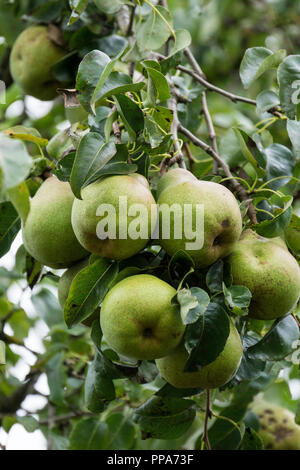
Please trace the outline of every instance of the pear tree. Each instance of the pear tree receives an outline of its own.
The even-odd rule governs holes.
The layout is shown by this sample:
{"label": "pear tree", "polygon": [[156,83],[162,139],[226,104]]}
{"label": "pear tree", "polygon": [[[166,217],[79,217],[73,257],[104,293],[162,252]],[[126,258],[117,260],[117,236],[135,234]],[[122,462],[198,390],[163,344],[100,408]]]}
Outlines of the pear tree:
{"label": "pear tree", "polygon": [[[94,0],[0,1],[0,449],[10,448],[18,424],[29,434],[39,431],[47,450],[161,451],[194,452],[201,464],[201,450],[299,450],[300,346],[300,134],[299,109],[300,57],[298,53],[297,2],[261,2],[258,9],[247,2],[192,0]],[[38,395],[42,406],[32,411],[29,403]]]}

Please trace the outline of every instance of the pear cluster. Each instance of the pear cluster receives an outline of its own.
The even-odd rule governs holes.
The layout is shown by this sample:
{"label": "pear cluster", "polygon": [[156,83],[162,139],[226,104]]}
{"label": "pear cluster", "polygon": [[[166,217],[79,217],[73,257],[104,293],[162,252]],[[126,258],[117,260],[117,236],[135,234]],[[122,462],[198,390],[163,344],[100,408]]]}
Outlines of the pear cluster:
{"label": "pear cluster", "polygon": [[[249,308],[249,317],[265,320],[280,318],[290,313],[297,302],[300,294],[300,268],[281,239],[267,239],[250,230],[242,231],[242,219],[238,203],[232,193],[220,184],[199,180],[189,171],[177,168],[168,172],[160,179],[157,189],[157,200],[155,201],[146,178],[138,174],[108,176],[100,179],[81,190],[81,199],[75,198],[68,182],[60,182],[54,175],[45,181],[32,199],[29,214],[23,222],[23,238],[26,249],[33,257],[45,265],[54,268],[68,268],[60,279],[58,294],[63,309],[72,283],[77,274],[88,265],[88,256],[92,254],[114,260],[125,260],[141,252],[151,240],[153,221],[158,225],[158,239],[154,244],[160,244],[170,257],[180,250],[187,251],[197,269],[205,269],[221,258],[227,258],[230,265],[233,285],[245,285],[251,291],[252,299]],[[184,368],[188,355],[184,345],[185,328],[178,307],[174,301],[176,290],[164,280],[150,274],[137,274],[126,278],[115,284],[106,295],[101,308],[100,321],[103,334],[108,345],[120,355],[138,360],[155,360],[161,375],[174,386],[180,388],[217,388],[228,382],[236,373],[242,357],[242,343],[234,324],[230,322],[230,332],[223,351],[214,361],[195,372],[186,372]],[[195,249],[186,249],[187,238],[174,236],[176,217],[183,217],[184,207],[189,204],[192,229],[196,229],[197,205],[202,205],[204,238],[201,246]],[[119,224],[120,197],[126,199],[128,207],[141,203],[144,209],[139,218],[139,226],[148,226],[145,238],[131,238],[128,232],[122,235]],[[97,231],[98,225],[104,214],[98,212],[98,207],[112,206],[115,210],[117,224],[115,237],[100,237]],[[169,208],[171,217],[170,237],[166,239],[162,236],[162,217],[160,209],[162,205]],[[128,212],[127,228],[135,217]],[[93,318],[100,316],[97,309]],[[153,205],[157,210],[153,214]],[[177,209],[172,211],[175,203]]]}

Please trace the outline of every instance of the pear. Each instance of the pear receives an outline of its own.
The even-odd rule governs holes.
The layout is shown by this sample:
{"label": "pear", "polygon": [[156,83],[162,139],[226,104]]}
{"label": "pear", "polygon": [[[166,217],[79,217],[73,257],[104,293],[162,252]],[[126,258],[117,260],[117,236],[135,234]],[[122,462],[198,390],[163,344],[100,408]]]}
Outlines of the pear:
{"label": "pear", "polygon": [[179,184],[180,182],[189,181],[198,181],[196,177],[190,171],[180,168],[170,169],[161,179],[160,177],[157,187],[157,196],[158,198],[163,191],[163,190],[173,185]]}
{"label": "pear", "polygon": [[277,405],[257,399],[252,406],[251,409],[258,417],[260,426],[258,432],[264,444],[265,450],[300,450],[300,427],[295,422],[295,417],[289,410]]}
{"label": "pear", "polygon": [[74,197],[69,183],[60,181],[53,175],[43,183],[35,194],[31,201],[29,214],[23,224],[22,230],[23,240],[26,249],[36,260],[45,265],[57,269],[69,267],[81,259],[87,256],[87,252],[81,247],[74,234],[71,223],[71,214]]}
{"label": "pear", "polygon": [[14,80],[26,94],[33,96],[41,100],[50,100],[57,96],[56,90],[60,85],[51,72],[51,67],[66,55],[66,51],[54,43],[49,36],[49,32],[47,26],[31,26],[23,31],[18,37],[13,46],[10,57],[10,68],[11,74]]}
{"label": "pear", "polygon": [[[65,271],[61,277],[58,284],[58,300],[63,310],[65,305],[69,292],[72,283],[77,274],[83,269],[88,266],[89,262],[89,258],[87,258],[80,261]],[[82,322],[85,326],[91,326],[94,320],[99,318],[100,313],[100,309],[98,307],[91,315]]]}
{"label": "pear", "polygon": [[[232,251],[242,232],[242,220],[239,206],[233,194],[225,187],[217,183],[197,180],[190,172],[178,168],[175,175],[172,171],[164,176],[159,184],[159,196],[158,200],[160,224],[160,244],[171,257],[179,250],[185,250],[191,257],[197,267],[202,268],[209,266],[219,259],[229,255]],[[186,245],[194,241],[191,236],[187,237],[185,233],[187,226],[187,219],[184,215],[184,205],[189,205],[192,209],[189,225],[197,236],[203,235],[203,243],[196,244],[191,247]],[[164,221],[163,210],[164,206],[170,209],[170,234],[164,235]],[[202,205],[204,212],[204,227],[197,227],[197,205]],[[182,236],[176,235],[174,221],[182,223]],[[176,204],[174,213],[172,209],[172,204]]]}
{"label": "pear", "polygon": [[150,360],[165,356],[177,347],[181,340],[185,329],[181,319],[179,309],[171,303],[173,298],[176,294],[176,290],[171,286],[157,277],[146,274],[139,274],[124,279],[115,285],[106,296],[103,302],[101,310],[100,321],[104,337],[112,349],[122,355],[139,360]]}
{"label": "pear", "polygon": [[[128,258],[134,255],[144,248],[150,239],[152,228],[155,224],[157,217],[156,203],[149,188],[147,180],[141,175],[117,175],[100,179],[86,187],[81,192],[82,200],[75,199],[72,212],[72,224],[75,234],[82,246],[89,251],[102,257],[120,260]],[[135,204],[140,204],[143,210],[133,215],[128,215],[128,211],[133,208]],[[128,207],[123,219],[120,207],[120,196]],[[106,211],[99,215],[99,208],[109,204],[111,215],[107,215]],[[135,235],[131,233],[132,222],[136,228]],[[122,225],[123,235],[121,232],[119,220],[122,216]],[[115,226],[115,233],[108,231]],[[153,213],[153,226],[151,222],[151,213]]]}
{"label": "pear", "polygon": [[200,370],[195,372],[185,372],[184,367],[188,358],[188,354],[182,342],[175,351],[169,355],[160,359],[156,360],[156,364],[161,375],[165,380],[175,387],[180,388],[199,388],[208,389],[221,387],[231,380],[235,374],[241,362],[243,348],[240,337],[232,322],[230,322],[230,333],[224,348],[220,355],[212,362],[200,368]]}
{"label": "pear", "polygon": [[249,316],[261,320],[270,320],[282,317],[290,313],[298,301],[300,294],[300,269],[296,260],[289,252],[281,239],[270,239],[262,237],[251,230],[246,230],[243,234],[234,251],[229,257],[229,261],[234,285],[245,285],[252,292],[252,297],[249,308]]}

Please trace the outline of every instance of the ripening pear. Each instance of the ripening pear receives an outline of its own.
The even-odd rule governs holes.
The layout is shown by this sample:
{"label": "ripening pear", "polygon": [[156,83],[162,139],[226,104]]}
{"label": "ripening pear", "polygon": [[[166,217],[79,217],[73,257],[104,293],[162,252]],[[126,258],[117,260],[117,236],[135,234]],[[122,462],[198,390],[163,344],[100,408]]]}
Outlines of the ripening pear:
{"label": "ripening pear", "polygon": [[[89,262],[89,258],[85,258],[69,268],[63,274],[60,278],[58,285],[58,300],[63,310],[65,305],[65,304],[68,297],[71,285],[74,279],[79,272],[83,269],[88,266]],[[94,320],[99,318],[100,313],[100,309],[98,307],[89,317],[82,321],[83,324],[90,327]]]}
{"label": "ripening pear", "polygon": [[290,254],[282,239],[270,239],[262,237],[251,230],[245,230],[229,259],[233,281],[233,284],[246,286],[252,292],[252,297],[249,308],[249,316],[261,320],[270,320],[282,317],[290,313],[295,306],[300,296],[300,269],[298,264],[294,257]]}
{"label": "ripening pear", "polygon": [[[82,199],[75,199],[72,212],[72,225],[76,236],[83,247],[89,251],[102,257],[120,260],[128,258],[136,254],[145,247],[149,240],[157,218],[156,204],[149,187],[147,180],[141,175],[116,175],[100,179],[86,187],[81,192]],[[151,216],[153,224],[151,224]]]}
{"label": "ripening pear", "polygon": [[185,181],[198,181],[196,177],[190,171],[180,168],[176,168],[168,171],[164,176],[159,179],[157,187],[157,196],[158,198],[163,191],[163,190],[170,186],[178,184]]}
{"label": "ripening pear", "polygon": [[198,388],[209,389],[221,387],[231,380],[237,371],[241,361],[243,348],[240,337],[234,325],[230,321],[230,333],[224,348],[220,355],[212,362],[205,366],[201,367],[199,371],[191,372],[185,372],[184,367],[188,357],[188,353],[185,348],[183,343],[174,351],[169,355],[160,359],[156,360],[156,364],[161,375],[166,381],[175,387],[180,388]]}
{"label": "ripening pear", "polygon": [[260,426],[258,432],[264,444],[265,450],[300,450],[300,427],[295,422],[295,417],[292,412],[284,408],[271,403],[256,399],[251,409],[258,417]]}
{"label": "ripening pear", "polygon": [[181,340],[185,329],[181,319],[179,309],[171,303],[176,291],[173,287],[155,276],[146,274],[141,274],[125,278],[114,286],[105,297],[101,310],[100,321],[103,334],[109,346],[119,354],[139,360],[150,360],[165,356],[177,347]]}
{"label": "ripening pear", "polygon": [[68,268],[79,260],[87,256],[87,253],[77,240],[73,231],[71,223],[71,214],[74,197],[69,183],[59,181],[54,175],[44,181],[31,200],[29,213],[23,224],[22,230],[23,240],[26,249],[36,260],[45,265],[55,269]]}
{"label": "ripening pear", "polygon": [[33,96],[41,100],[50,100],[57,96],[56,90],[60,85],[51,72],[51,68],[66,55],[66,51],[54,43],[49,36],[49,32],[47,26],[32,26],[24,30],[17,38],[13,46],[10,57],[10,68],[11,74],[14,80],[26,94]]}
{"label": "ripening pear", "polygon": [[[202,268],[209,266],[219,259],[228,255],[233,251],[235,244],[238,240],[242,231],[242,220],[239,206],[233,194],[225,187],[217,183],[197,180],[189,171],[178,168],[170,171],[164,176],[158,186],[159,194],[158,200],[160,227],[160,244],[171,257],[178,251],[182,250],[186,251],[194,261],[197,267]],[[168,208],[170,212],[170,234],[165,230],[168,213]],[[176,224],[179,228],[177,234]],[[193,243],[198,239],[198,243]]]}

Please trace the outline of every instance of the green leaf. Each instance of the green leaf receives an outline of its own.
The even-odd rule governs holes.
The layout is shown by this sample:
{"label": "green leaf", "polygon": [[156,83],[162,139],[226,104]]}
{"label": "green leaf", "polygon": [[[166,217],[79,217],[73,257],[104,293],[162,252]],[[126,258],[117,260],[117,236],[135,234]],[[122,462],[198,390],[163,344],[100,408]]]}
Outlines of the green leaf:
{"label": "green leaf", "polygon": [[69,19],[68,25],[71,25],[75,23],[80,17],[87,7],[89,3],[89,0],[69,0],[70,8],[71,6],[72,11],[71,15]]}
{"label": "green leaf", "polygon": [[127,450],[132,449],[135,439],[135,427],[132,421],[129,420],[124,413],[112,413],[106,420],[106,424],[108,425],[109,433],[108,432],[109,437],[107,445],[106,450]]}
{"label": "green leaf", "polygon": [[114,385],[111,378],[106,376],[105,374],[107,367],[106,368],[102,361],[105,360],[104,356],[97,353],[93,362],[89,366],[85,382],[84,394],[85,400],[85,406],[91,411],[95,413],[99,413],[103,411],[105,407],[105,402],[114,400],[116,398]]}
{"label": "green leaf", "polygon": [[4,256],[10,249],[12,243],[15,238],[21,227],[21,222],[18,214],[13,206],[10,202],[2,202],[0,205],[0,215],[1,213],[0,222],[0,257]]}
{"label": "green leaf", "polygon": [[98,50],[94,50],[85,55],[85,56],[79,65],[76,80],[76,88],[80,93],[79,100],[84,108],[88,111],[90,111],[90,103],[99,79],[102,75],[106,67],[111,61],[108,55]]}
{"label": "green leaf", "polygon": [[[233,128],[234,131],[238,139],[240,147],[244,157],[252,166],[259,177],[264,177],[265,173],[266,173],[264,169],[265,163],[265,159],[263,155],[259,151],[257,147],[255,142],[246,132],[241,129]],[[253,153],[255,151],[255,156],[250,152],[248,148],[250,145]]]}
{"label": "green leaf", "polygon": [[175,31],[175,36],[173,45],[171,42],[172,46],[168,56],[168,59],[176,54],[180,51],[181,51],[190,46],[192,40],[191,35],[188,30],[183,29],[179,29]]}
{"label": "green leaf", "polygon": [[36,294],[31,297],[31,300],[39,317],[43,319],[50,328],[55,325],[63,323],[63,318],[61,308],[56,297],[47,289],[43,288]]}
{"label": "green leaf", "polygon": [[39,429],[39,424],[37,420],[33,417],[31,416],[25,416],[21,417],[17,417],[17,422],[23,426],[27,432],[33,432],[38,429]]}
{"label": "green leaf", "polygon": [[282,235],[285,230],[288,226],[290,222],[292,215],[292,206],[291,206],[293,198],[290,196],[284,196],[281,198],[284,205],[283,208],[276,209],[274,213],[275,217],[269,220],[265,220],[255,226],[255,230],[258,234],[268,238],[276,237]]}
{"label": "green leaf", "polygon": [[275,143],[271,145],[265,149],[265,154],[267,158],[267,162],[266,171],[267,169],[266,181],[275,178],[283,176],[287,176],[287,178],[282,178],[276,181],[269,183],[268,187],[272,189],[276,190],[287,183],[293,174],[295,163],[294,157],[291,151],[286,147],[280,144]]}
{"label": "green leaf", "polygon": [[139,426],[142,432],[143,438],[170,439],[176,439],[183,435],[190,427],[194,419],[196,414],[194,401],[177,398],[161,397],[157,396],[153,397],[137,409],[135,411],[133,419]]}
{"label": "green leaf", "polygon": [[149,103],[153,106],[155,106],[157,101],[163,102],[169,99],[171,95],[170,92],[169,85],[164,75],[159,71],[153,68],[149,67],[145,67],[148,75],[148,90],[147,94]]}
{"label": "green leaf", "polygon": [[287,131],[291,142],[293,146],[293,150],[296,157],[299,158],[300,156],[300,123],[299,121],[287,119]]}
{"label": "green leaf", "polygon": [[12,329],[16,338],[21,341],[25,339],[28,335],[30,327],[31,327],[31,323],[25,312],[21,307],[20,309],[14,310],[8,321],[8,323]]}
{"label": "green leaf", "polygon": [[5,134],[12,139],[18,139],[22,141],[26,141],[34,143],[38,145],[39,146],[45,146],[48,144],[48,140],[41,137],[39,131],[33,128],[29,128],[19,125],[20,126],[15,126],[4,131]]}
{"label": "green leaf", "polygon": [[250,291],[247,287],[234,285],[228,288],[226,286],[223,282],[223,289],[225,300],[226,306],[231,310],[237,315],[248,315],[248,307],[249,307],[252,295]]}
{"label": "green leaf", "polygon": [[2,420],[2,426],[5,432],[8,433],[12,427],[13,425],[17,423],[17,418],[12,416],[5,416]]}
{"label": "green leaf", "polygon": [[119,11],[122,5],[128,3],[130,3],[129,2],[121,0],[94,0],[95,5],[96,5],[99,10],[100,11],[107,14],[113,14]]}
{"label": "green leaf", "polygon": [[106,423],[100,421],[100,418],[93,417],[89,417],[81,420],[76,424],[72,431],[70,438],[70,450],[101,450],[106,449],[106,446],[108,438],[108,427]]}
{"label": "green leaf", "polygon": [[257,358],[266,361],[278,361],[283,359],[293,351],[293,344],[299,339],[299,328],[296,321],[291,314],[278,321],[275,321],[272,327],[264,337],[256,344],[248,348],[247,353],[250,358]]}
{"label": "green leaf", "polygon": [[85,418],[75,425],[70,438],[70,450],[129,450],[133,447],[135,439],[135,428],[133,423],[122,413],[111,413],[105,421],[100,421],[100,418],[93,417]]}
{"label": "green leaf", "polygon": [[45,367],[46,371],[47,378],[50,391],[50,395],[49,400],[53,403],[60,406],[64,404],[64,389],[67,378],[66,368],[63,363],[64,361],[64,352],[59,352],[52,357],[48,360]]}
{"label": "green leaf", "polygon": [[0,342],[0,364],[5,364],[6,360],[5,348],[5,344],[1,339]]}
{"label": "green leaf", "polygon": [[213,264],[209,269],[206,276],[206,284],[211,293],[217,293],[222,291],[223,287],[223,278],[224,262],[221,260],[219,260]]}
{"label": "green leaf", "polygon": [[239,408],[235,406],[230,406],[224,409],[219,415],[223,418],[216,419],[216,420],[211,427],[208,432],[209,440],[213,450],[236,450],[239,446],[243,438],[243,434],[242,430],[238,424],[244,416],[246,409],[244,408]]}
{"label": "green leaf", "polygon": [[189,353],[189,357],[185,365],[184,370],[190,372],[199,370],[200,368],[214,361],[224,349],[227,340],[230,332],[230,322],[229,317],[224,309],[218,304],[214,302],[211,302],[203,314],[201,314],[196,322],[187,327],[185,335],[185,347]]}
{"label": "green leaf", "polygon": [[197,287],[193,287],[190,289],[183,289],[178,292],[177,297],[179,303],[181,308],[180,309],[181,317],[185,325],[194,323],[198,320],[200,316],[204,314],[210,302],[210,298],[206,291]]}
{"label": "green leaf", "polygon": [[115,58],[106,64],[104,70],[103,70],[99,79],[96,85],[95,89],[91,98],[91,106],[95,114],[95,106],[94,106],[97,100],[97,97],[99,93],[109,76],[112,72],[115,65],[117,61],[124,51],[122,49]]}
{"label": "green leaf", "polygon": [[136,134],[144,129],[144,115],[142,111],[139,106],[135,103],[128,97],[122,94],[113,97],[117,108],[117,110],[121,117],[127,131],[131,139],[133,140],[136,138]]}
{"label": "green leaf", "polygon": [[242,441],[240,445],[239,450],[263,450],[264,448],[263,441],[255,430],[251,428],[246,428],[245,431]]}
{"label": "green leaf", "polygon": [[81,190],[87,181],[92,179],[98,172],[101,169],[108,163],[117,152],[115,144],[111,141],[105,142],[104,138],[98,133],[94,132],[90,132],[81,139],[81,140],[75,156],[74,164],[72,169],[70,182],[73,193],[79,199],[81,199]]}
{"label": "green leaf", "polygon": [[4,134],[0,134],[0,193],[14,187],[24,181],[28,175],[32,164],[32,160],[23,142],[17,140],[11,139]]}
{"label": "green leaf", "polygon": [[118,264],[105,259],[98,259],[92,264],[81,270],[74,278],[71,285],[64,309],[64,316],[66,324],[69,328],[83,320],[93,313],[97,306],[101,303],[109,289],[111,284],[118,273]]}
{"label": "green leaf", "polygon": [[280,105],[280,100],[278,95],[274,92],[270,90],[265,90],[258,94],[256,101],[257,103],[257,108],[258,112],[262,113],[270,110],[274,108],[279,105]]}
{"label": "green leaf", "polygon": [[166,383],[162,388],[157,391],[155,395],[158,396],[166,398],[180,398],[184,397],[193,396],[199,394],[201,390],[198,388],[177,388],[168,383]]}
{"label": "green leaf", "polygon": [[136,37],[138,46],[142,50],[156,50],[161,48],[168,39],[171,34],[172,23],[172,19],[170,13],[164,7],[160,6],[156,6],[156,10],[152,9],[150,13],[145,22],[142,23],[137,29]]}
{"label": "green leaf", "polygon": [[246,50],[240,68],[240,77],[243,84],[246,89],[250,87],[253,82],[269,69],[276,67],[280,64],[286,55],[286,51],[282,49],[277,51],[273,54],[271,50],[263,47],[254,47]]}
{"label": "green leaf", "polygon": [[280,65],[278,69],[279,96],[283,111],[285,112],[290,119],[294,119],[296,115],[297,105],[299,102],[300,78],[300,55],[289,55]]}
{"label": "green leaf", "polygon": [[131,78],[127,75],[119,72],[113,71],[107,80],[99,91],[96,98],[97,102],[101,102],[106,98],[115,95],[128,92],[138,92],[144,88],[145,84],[146,83],[142,82],[133,83]]}
{"label": "green leaf", "polygon": [[30,196],[28,187],[24,181],[18,185],[12,188],[7,191],[8,196],[18,213],[22,221],[25,222],[30,210]]}

